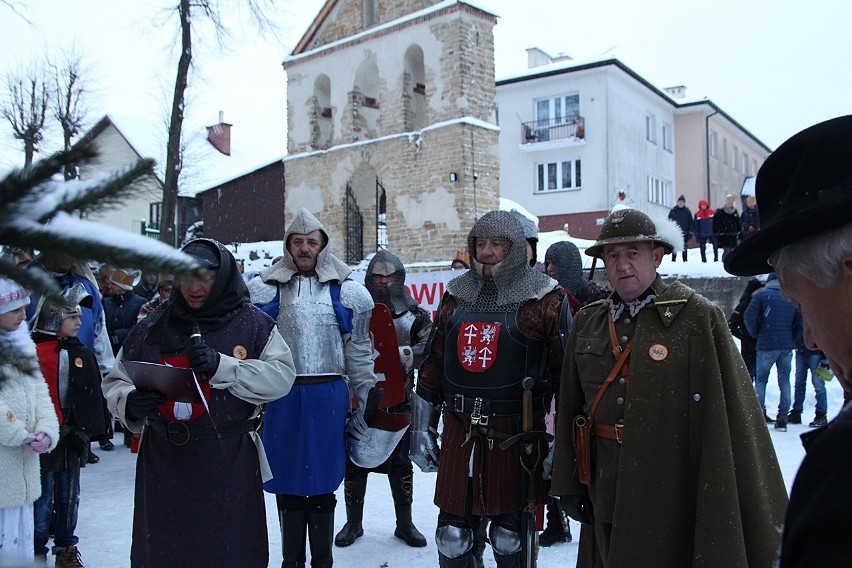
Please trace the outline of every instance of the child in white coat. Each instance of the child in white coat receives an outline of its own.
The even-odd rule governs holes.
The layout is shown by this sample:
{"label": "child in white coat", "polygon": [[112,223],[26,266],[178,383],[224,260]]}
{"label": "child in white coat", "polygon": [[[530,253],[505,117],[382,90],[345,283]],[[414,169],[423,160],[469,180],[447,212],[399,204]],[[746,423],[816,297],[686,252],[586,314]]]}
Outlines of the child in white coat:
{"label": "child in white coat", "polygon": [[33,504],[41,492],[39,454],[52,450],[58,441],[58,420],[39,366],[35,346],[26,327],[21,325],[25,317],[25,308],[29,303],[29,292],[12,280],[0,277],[0,349],[6,355],[0,364],[0,566],[22,566],[32,563],[34,556]]}

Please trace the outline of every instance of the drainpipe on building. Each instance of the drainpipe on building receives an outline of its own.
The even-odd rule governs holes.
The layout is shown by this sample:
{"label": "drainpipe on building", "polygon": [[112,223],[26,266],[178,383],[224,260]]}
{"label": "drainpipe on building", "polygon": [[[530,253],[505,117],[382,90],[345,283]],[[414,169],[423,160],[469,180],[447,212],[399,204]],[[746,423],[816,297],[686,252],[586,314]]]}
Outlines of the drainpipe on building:
{"label": "drainpipe on building", "polygon": [[709,203],[715,205],[711,197],[710,165],[710,145],[711,141],[709,135],[709,120],[713,115],[718,114],[718,110],[705,116],[705,138],[706,168],[706,198]]}

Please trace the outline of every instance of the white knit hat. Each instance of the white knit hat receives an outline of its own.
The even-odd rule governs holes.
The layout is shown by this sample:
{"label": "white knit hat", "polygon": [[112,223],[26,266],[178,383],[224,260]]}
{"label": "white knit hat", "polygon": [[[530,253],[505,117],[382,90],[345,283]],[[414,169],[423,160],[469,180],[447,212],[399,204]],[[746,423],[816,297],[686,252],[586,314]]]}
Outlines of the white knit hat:
{"label": "white knit hat", "polygon": [[8,313],[23,306],[27,306],[30,302],[29,296],[30,292],[15,281],[6,278],[0,277],[0,314]]}

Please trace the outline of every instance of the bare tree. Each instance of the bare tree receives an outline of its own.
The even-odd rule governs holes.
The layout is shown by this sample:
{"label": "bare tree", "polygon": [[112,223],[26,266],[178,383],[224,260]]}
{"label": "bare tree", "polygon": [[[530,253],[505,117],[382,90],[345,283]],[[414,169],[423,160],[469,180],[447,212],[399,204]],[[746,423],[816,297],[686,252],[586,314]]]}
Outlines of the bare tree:
{"label": "bare tree", "polygon": [[[168,133],[166,163],[159,237],[160,241],[175,246],[177,242],[175,214],[180,175],[183,168],[181,140],[186,102],[185,95],[193,60],[193,27],[207,23],[212,25],[220,47],[224,46],[228,33],[221,16],[223,3],[218,0],[179,0],[176,10],[180,23],[181,39],[180,43],[181,47],[174,86]],[[245,6],[259,32],[274,31],[275,27],[266,11],[274,9],[275,4],[274,0],[242,0],[241,6]]]}
{"label": "bare tree", "polygon": [[[53,117],[58,121],[61,127],[63,136],[63,150],[68,151],[71,147],[73,138],[79,135],[81,131],[88,112],[87,103],[89,92],[85,82],[86,73],[83,59],[75,50],[63,55],[60,62],[50,64],[53,71],[54,91]],[[75,164],[68,164],[64,169],[63,173],[66,180],[77,178],[77,170]]]}
{"label": "bare tree", "polygon": [[50,102],[50,86],[46,80],[44,71],[33,65],[28,73],[9,73],[6,78],[7,92],[7,99],[0,104],[0,114],[11,126],[14,138],[21,141],[24,147],[25,161],[24,166],[28,167],[32,164],[34,154],[38,152],[46,130],[46,119]]}

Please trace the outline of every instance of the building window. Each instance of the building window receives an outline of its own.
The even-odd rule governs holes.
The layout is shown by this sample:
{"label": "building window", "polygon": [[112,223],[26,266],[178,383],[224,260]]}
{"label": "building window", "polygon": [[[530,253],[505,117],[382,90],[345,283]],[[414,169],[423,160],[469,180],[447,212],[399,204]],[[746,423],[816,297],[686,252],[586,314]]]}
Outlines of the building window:
{"label": "building window", "polygon": [[537,164],[536,169],[536,192],[543,192],[567,190],[577,190],[581,188],[581,160],[570,160]]}
{"label": "building window", "polygon": [[738,150],[737,146],[732,144],[731,149],[729,163],[734,170],[738,170]]}
{"label": "building window", "polygon": [[753,159],[752,162],[752,170],[751,168],[752,175],[756,175],[758,171],[758,164],[756,159]]}
{"label": "building window", "polygon": [[646,114],[646,139],[652,143],[656,143],[656,119],[655,115],[651,114]]}
{"label": "building window", "polygon": [[670,124],[663,123],[662,128],[662,146],[664,150],[671,152],[672,150],[672,128]]}
{"label": "building window", "polygon": [[711,157],[717,157],[718,147],[717,149],[718,143],[718,136],[715,131],[711,131],[710,136],[709,149]]}
{"label": "building window", "polygon": [[648,176],[648,201],[654,203],[668,207],[672,205],[672,191],[671,182],[666,181],[652,176]]}
{"label": "building window", "polygon": [[541,127],[569,123],[574,121],[579,115],[579,94],[572,94],[544,99],[536,100],[535,105],[536,119]]}
{"label": "building window", "polygon": [[747,153],[743,150],[742,157],[742,169],[743,175],[749,175],[749,163]]}
{"label": "building window", "polygon": [[722,150],[723,158],[723,163],[727,165],[729,163],[728,142],[726,138],[723,138]]}

